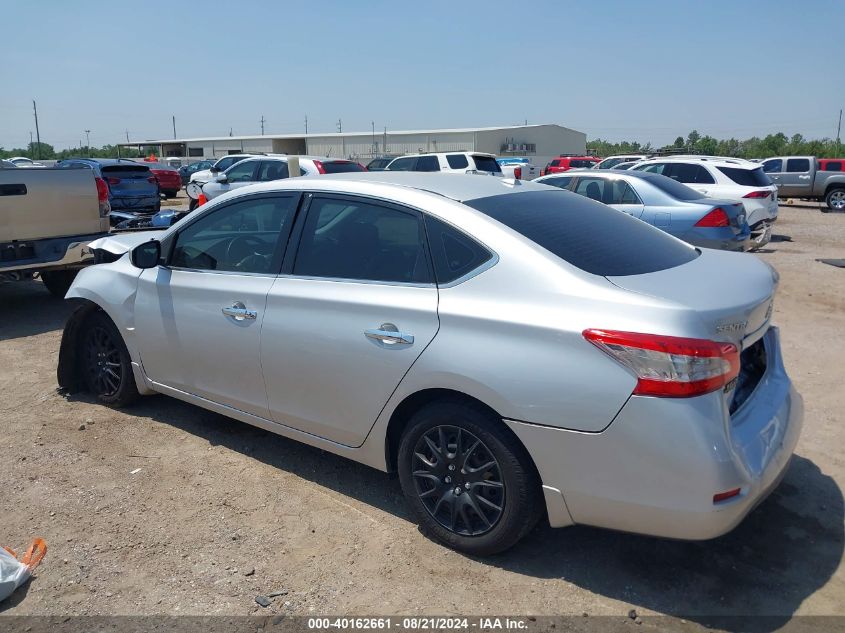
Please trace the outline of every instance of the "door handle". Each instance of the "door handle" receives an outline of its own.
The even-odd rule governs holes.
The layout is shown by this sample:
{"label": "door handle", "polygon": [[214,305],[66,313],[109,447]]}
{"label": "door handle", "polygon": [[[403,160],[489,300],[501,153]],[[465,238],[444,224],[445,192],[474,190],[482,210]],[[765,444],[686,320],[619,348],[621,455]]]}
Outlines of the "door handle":
{"label": "door handle", "polygon": [[806,180],[807,180],[811,177],[808,175],[799,175],[799,179]]}
{"label": "door handle", "polygon": [[368,329],[364,331],[365,336],[370,339],[382,341],[386,344],[401,344],[408,345],[413,344],[415,336],[399,332],[394,324],[385,323],[378,329]]}
{"label": "door handle", "polygon": [[233,318],[237,321],[250,320],[255,320],[257,317],[257,311],[248,310],[242,302],[235,302],[229,307],[223,307],[221,311],[225,315]]}

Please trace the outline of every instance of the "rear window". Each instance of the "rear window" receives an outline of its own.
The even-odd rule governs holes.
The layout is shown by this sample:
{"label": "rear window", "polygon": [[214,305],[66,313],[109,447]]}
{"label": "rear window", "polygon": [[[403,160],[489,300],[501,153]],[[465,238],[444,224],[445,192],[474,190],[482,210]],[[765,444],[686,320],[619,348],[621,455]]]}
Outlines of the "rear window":
{"label": "rear window", "polygon": [[128,165],[113,165],[111,166],[105,166],[101,167],[101,173],[109,175],[115,175],[121,178],[143,178],[145,179],[151,176],[150,170],[147,166],[139,165],[134,166]]}
{"label": "rear window", "polygon": [[842,171],[842,167],[843,163],[840,161],[826,161],[823,166],[823,171]]}
{"label": "rear window", "polygon": [[366,171],[365,168],[357,163],[349,161],[333,161],[331,162],[323,162],[323,167],[326,174],[358,172]]}
{"label": "rear window", "polygon": [[643,274],[676,267],[693,260],[699,255],[695,249],[651,226],[620,211],[570,192],[550,190],[505,194],[464,202],[469,206],[504,224],[574,266],[589,273],[605,276],[622,276]]}
{"label": "rear window", "polygon": [[501,168],[497,161],[492,156],[485,156],[473,155],[473,157],[477,170],[495,173],[501,173]]}
{"label": "rear window", "polygon": [[801,158],[793,159],[792,158],[787,160],[786,165],[786,172],[801,173],[810,171],[810,160],[805,158]]}
{"label": "rear window", "polygon": [[772,183],[768,176],[764,173],[762,167],[751,169],[744,169],[728,167],[718,167],[716,168],[735,183],[740,185],[756,187],[772,185]]}

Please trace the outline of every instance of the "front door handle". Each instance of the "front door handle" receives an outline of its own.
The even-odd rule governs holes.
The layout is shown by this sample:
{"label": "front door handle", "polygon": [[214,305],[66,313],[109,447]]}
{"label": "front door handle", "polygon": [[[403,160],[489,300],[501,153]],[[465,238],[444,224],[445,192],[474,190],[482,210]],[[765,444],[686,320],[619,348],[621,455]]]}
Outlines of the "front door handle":
{"label": "front door handle", "polygon": [[237,321],[250,320],[255,320],[257,317],[257,311],[248,310],[242,302],[236,302],[228,307],[223,307],[221,311],[225,315],[233,318]]}
{"label": "front door handle", "polygon": [[381,341],[388,345],[401,344],[408,345],[413,344],[414,340],[413,335],[400,332],[396,326],[390,323],[386,323],[381,325],[379,329],[368,329],[364,331],[365,337],[375,340]]}

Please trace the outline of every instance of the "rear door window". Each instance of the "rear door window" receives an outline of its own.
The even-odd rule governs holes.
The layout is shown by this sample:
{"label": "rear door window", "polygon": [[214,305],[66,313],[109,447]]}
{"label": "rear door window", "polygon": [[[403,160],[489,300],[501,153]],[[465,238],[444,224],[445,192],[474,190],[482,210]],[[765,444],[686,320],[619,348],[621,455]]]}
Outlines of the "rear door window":
{"label": "rear door window", "polygon": [[786,163],[786,172],[795,173],[802,173],[810,171],[810,161],[806,158],[789,158]]}
{"label": "rear door window", "polygon": [[604,193],[607,182],[603,179],[597,178],[587,178],[581,177],[578,181],[575,192],[598,202],[603,202],[605,195]]}
{"label": "rear door window", "polygon": [[288,178],[289,174],[289,169],[286,162],[275,160],[277,161],[260,161],[256,181],[263,182],[278,180]]}
{"label": "rear door window", "polygon": [[711,175],[703,166],[693,163],[668,163],[662,174],[664,174],[682,183],[691,184],[714,184],[715,180]]}
{"label": "rear door window", "polygon": [[439,161],[437,156],[428,155],[418,157],[415,170],[422,172],[433,172],[440,171]]}
{"label": "rear door window", "polygon": [[621,276],[643,274],[676,267],[694,260],[699,254],[694,248],[639,220],[592,200],[563,191],[550,190],[513,193],[467,201],[467,205],[480,211],[510,228],[574,266],[589,273],[605,276]]}
{"label": "rear door window", "polygon": [[446,156],[447,162],[451,169],[464,169],[468,167],[468,161],[466,156],[462,154],[451,154]]}

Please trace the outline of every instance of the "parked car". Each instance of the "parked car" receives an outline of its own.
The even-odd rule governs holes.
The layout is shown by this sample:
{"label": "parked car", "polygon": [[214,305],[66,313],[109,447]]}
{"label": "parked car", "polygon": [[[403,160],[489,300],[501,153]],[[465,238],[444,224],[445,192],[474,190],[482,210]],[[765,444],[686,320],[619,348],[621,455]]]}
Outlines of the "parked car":
{"label": "parked car", "polygon": [[500,166],[503,176],[509,178],[514,178],[524,180],[533,180],[539,176],[539,169],[527,158],[505,157],[496,159]]}
{"label": "parked car", "polygon": [[34,161],[27,157],[12,157],[6,160],[13,163],[16,167],[23,168],[45,168],[45,165],[43,163]]}
{"label": "parked car", "polygon": [[502,176],[502,170],[497,161],[495,155],[477,152],[444,152],[442,153],[430,153],[398,157],[389,163],[386,169],[392,171],[439,172],[452,173],[481,173],[498,176]]}
{"label": "parked car", "polygon": [[540,175],[545,175],[567,171],[571,169],[592,169],[602,160],[594,156],[576,155],[562,155],[550,161],[542,171]]}
{"label": "parked car", "polygon": [[819,171],[829,171],[842,172],[845,164],[845,159],[837,158],[818,158]]}
{"label": "parked car", "polygon": [[737,200],[743,202],[746,210],[746,218],[752,233],[752,248],[761,248],[770,242],[772,227],[778,216],[778,189],[764,172],[760,164],[741,159],[706,156],[672,156],[641,161],[630,169],[661,174],[683,183],[705,195],[723,200]]}
{"label": "parked car", "polygon": [[206,170],[198,170],[189,176],[189,182],[186,186],[186,192],[189,198],[189,209],[194,210],[198,205],[198,199],[204,185],[235,164],[247,158],[254,156],[264,155],[259,153],[251,154],[234,154],[225,156],[215,161],[213,165]]}
{"label": "parked car", "polygon": [[161,201],[158,182],[148,166],[126,159],[107,159],[72,158],[58,161],[55,167],[61,169],[91,169],[95,176],[105,182],[108,192],[108,199],[111,210],[109,216],[112,226],[136,217],[150,217],[160,210]]}
{"label": "parked car", "polygon": [[109,233],[109,208],[107,184],[88,170],[75,170],[2,168],[0,172],[0,269],[0,281],[28,280],[38,274],[49,292],[59,298],[63,297],[79,269],[94,261],[86,244]]}
{"label": "parked car", "polygon": [[784,198],[797,198],[824,201],[827,210],[841,211],[845,209],[845,172],[829,170],[822,172],[817,158],[810,156],[785,156],[766,159],[762,163],[762,169],[778,188],[778,195]]}
{"label": "parked car", "polygon": [[160,392],[386,471],[396,471],[414,516],[431,535],[457,550],[481,556],[501,551],[520,540],[542,516],[554,527],[583,524],[680,539],[709,539],[731,530],[777,486],[789,463],[802,426],[802,402],[784,370],[777,328],[770,321],[778,275],[757,257],[693,247],[649,225],[580,195],[529,182],[461,175],[384,172],[287,179],[256,185],[217,199],[164,231],[109,236],[90,245],[116,260],[82,270],[68,294],[79,305],[65,327],[59,359],[58,383],[67,393],[87,388],[103,404],[127,405],[141,394]]}
{"label": "parked car", "polygon": [[618,163],[612,168],[618,170],[627,170],[634,166],[638,161],[631,161]]}
{"label": "parked car", "polygon": [[600,202],[644,221],[686,242],[701,247],[742,252],[749,249],[750,229],[745,218],[745,209],[741,202],[712,199],[668,177],[647,172],[616,170],[590,170],[574,172],[566,175],[552,175],[539,178],[535,182],[561,187]]}
{"label": "parked car", "polygon": [[385,170],[387,166],[396,156],[388,156],[386,157],[378,157],[371,160],[366,166],[368,171],[381,171]]}
{"label": "parked car", "polygon": [[148,166],[151,172],[158,182],[161,194],[164,194],[167,199],[175,198],[182,186],[181,179],[178,169],[163,163],[148,162],[144,165]]}
{"label": "parked car", "polygon": [[209,170],[213,166],[216,161],[214,160],[203,160],[183,166],[178,169],[183,187],[189,183],[191,174],[199,171]]}
{"label": "parked car", "polygon": [[597,169],[619,169],[619,163],[631,163],[647,159],[649,155],[641,154],[624,154],[620,155],[610,156],[603,159],[592,168]]}
{"label": "parked car", "polygon": [[[288,161],[290,157],[286,156],[259,156],[245,159],[237,163],[203,186],[202,191],[208,200],[238,188],[257,183],[279,180],[289,177]],[[300,176],[357,172],[367,171],[365,167],[353,161],[338,158],[299,156]]]}

